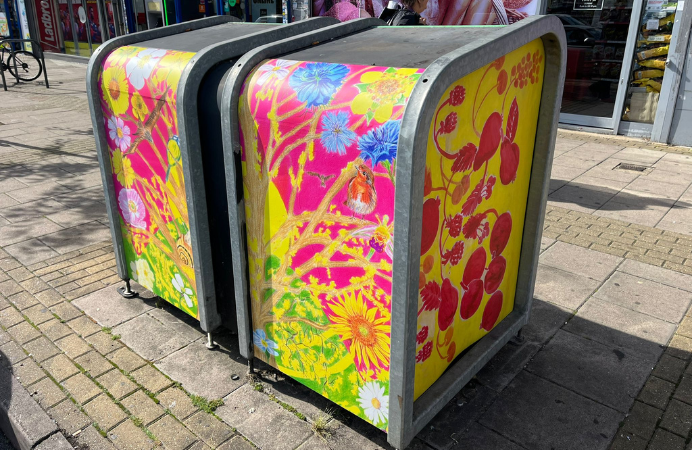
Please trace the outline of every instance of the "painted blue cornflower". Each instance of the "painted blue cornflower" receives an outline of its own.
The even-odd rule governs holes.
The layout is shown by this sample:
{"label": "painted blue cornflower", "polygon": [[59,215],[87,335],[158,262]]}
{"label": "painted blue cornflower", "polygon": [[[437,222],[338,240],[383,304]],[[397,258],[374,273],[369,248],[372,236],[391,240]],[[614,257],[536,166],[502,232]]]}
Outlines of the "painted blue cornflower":
{"label": "painted blue cornflower", "polygon": [[261,329],[258,329],[253,332],[253,343],[264,353],[268,355],[270,354],[274,356],[278,356],[278,352],[276,350],[278,347],[277,343],[273,341],[268,339],[265,331]]}
{"label": "painted blue cornflower", "polygon": [[376,129],[371,130],[359,139],[358,146],[363,160],[371,159],[373,168],[380,162],[387,161],[392,162],[396,156],[400,127],[400,121],[389,121]]}
{"label": "painted blue cornflower", "polygon": [[345,76],[349,73],[349,69],[344,65],[319,62],[320,63],[309,63],[304,67],[297,68],[289,79],[289,85],[297,94],[298,101],[306,102],[308,108],[327,104],[336,90],[341,84]]}
{"label": "painted blue cornflower", "polygon": [[343,111],[336,113],[329,112],[322,117],[322,124],[323,130],[321,134],[321,142],[328,153],[338,153],[340,156],[346,154],[346,149],[357,137],[356,133],[348,128],[349,114]]}

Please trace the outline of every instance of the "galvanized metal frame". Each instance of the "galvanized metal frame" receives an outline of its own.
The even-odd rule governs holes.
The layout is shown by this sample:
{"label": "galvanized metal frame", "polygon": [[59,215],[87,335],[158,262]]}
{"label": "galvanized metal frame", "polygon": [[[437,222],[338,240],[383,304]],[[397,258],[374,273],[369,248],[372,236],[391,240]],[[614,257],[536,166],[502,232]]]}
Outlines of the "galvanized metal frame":
{"label": "galvanized metal frame", "polygon": [[[558,18],[550,16],[533,16],[509,27],[489,28],[487,36],[447,54],[430,64],[414,88],[403,117],[398,149],[395,202],[394,257],[392,304],[388,442],[398,448],[404,448],[413,438],[478,371],[490,358],[528,322],[543,225],[554,146],[565,74],[566,48],[564,29]],[[536,133],[534,153],[523,234],[514,310],[489,333],[476,343],[445,372],[418,400],[414,402],[415,360],[422,209],[425,162],[430,126],[440,98],[448,87],[462,77],[512,51],[538,38],[543,40],[546,56],[544,81]],[[238,99],[241,87],[250,71],[263,60],[317,44],[322,41],[364,30],[382,23],[375,19],[363,19],[338,25],[259,48],[241,58],[229,73],[224,89],[221,106],[226,177],[229,206],[237,203],[237,208],[229,207],[239,334],[240,354],[248,359],[253,360],[252,329],[246,263],[247,257],[244,230],[244,205],[236,191],[236,155],[240,150],[238,111]]]}
{"label": "galvanized metal frame", "polygon": [[[507,27],[490,29],[487,36],[441,57],[428,67],[414,88],[403,115],[398,149],[395,200],[392,307],[390,367],[388,442],[396,448],[404,448],[413,438],[490,359],[507,342],[528,322],[531,307],[559,113],[565,74],[566,48],[564,29],[558,18],[551,16],[533,16]],[[414,402],[415,363],[422,212],[425,162],[430,128],[438,103],[446,89],[459,79],[539,37],[543,41],[545,52],[545,74],[538,119],[518,273],[514,310],[491,331],[454,362],[434,384]]]}
{"label": "galvanized metal frame", "polygon": [[100,107],[100,95],[98,85],[98,76],[104,61],[111,52],[120,47],[140,42],[218,25],[238,20],[227,15],[218,17],[206,18],[181,24],[125,35],[109,40],[97,48],[94,52],[87,67],[86,80],[86,90],[89,104],[93,106],[91,110],[92,127],[95,136],[97,156],[101,170],[102,182],[116,261],[116,266],[119,277],[125,281],[130,281],[124,253],[124,248],[114,184],[110,169],[110,154],[107,142],[103,113]]}
{"label": "galvanized metal frame", "polygon": [[199,52],[191,59],[182,72],[177,92],[178,130],[190,224],[190,230],[199,309],[200,326],[205,332],[210,332],[221,326],[221,318],[217,311],[215,282],[212,267],[212,243],[210,237],[201,143],[198,116],[198,94],[205,75],[218,63],[235,59],[243,55],[247,50],[294,35],[300,34],[335,23],[337,19],[318,17],[286,25],[279,25],[268,27],[264,30],[208,46]]}
{"label": "galvanized metal frame", "polygon": [[238,331],[239,349],[241,355],[249,360],[254,359],[249,289],[248,291],[247,257],[245,237],[245,211],[241,193],[236,193],[236,181],[240,168],[236,166],[235,155],[240,153],[239,124],[238,116],[239,96],[242,86],[250,72],[263,60],[315,45],[319,43],[385,24],[378,19],[368,18],[340,23],[315,31],[283,40],[257,48],[247,53],[237,61],[233,68],[227,73],[220,106],[222,128],[230,229]]}

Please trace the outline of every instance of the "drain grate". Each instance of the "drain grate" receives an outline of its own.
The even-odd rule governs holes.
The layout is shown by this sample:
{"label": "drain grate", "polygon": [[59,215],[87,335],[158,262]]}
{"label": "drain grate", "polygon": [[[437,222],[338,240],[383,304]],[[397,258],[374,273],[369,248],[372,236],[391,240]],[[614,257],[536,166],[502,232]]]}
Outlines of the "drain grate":
{"label": "drain grate", "polygon": [[630,171],[643,172],[650,168],[650,167],[646,166],[627,163],[620,163],[613,169],[625,170]]}

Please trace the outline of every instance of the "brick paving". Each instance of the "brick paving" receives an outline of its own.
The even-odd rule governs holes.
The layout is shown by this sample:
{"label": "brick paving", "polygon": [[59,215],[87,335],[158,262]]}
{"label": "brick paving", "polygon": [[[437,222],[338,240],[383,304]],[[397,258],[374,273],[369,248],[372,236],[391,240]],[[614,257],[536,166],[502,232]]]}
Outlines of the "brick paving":
{"label": "brick paving", "polygon": [[[84,66],[49,60],[50,90],[37,85],[12,86],[3,99],[0,119],[0,353],[14,374],[77,447],[98,449],[153,448],[207,449],[282,448],[295,449],[388,448],[385,435],[264,365],[253,379],[245,379],[245,363],[237,354],[235,338],[227,333],[217,336],[222,351],[209,353],[204,347],[204,335],[195,322],[142,291],[142,297],[124,301],[113,289],[118,284],[84,91]],[[692,231],[687,220],[692,209],[690,149],[661,146],[634,139],[559,131],[531,322],[524,330],[524,343],[506,346],[412,443],[412,449],[473,448],[578,448],[591,449],[686,448],[692,428],[692,341]],[[639,163],[647,167],[643,175],[610,170],[617,162]],[[320,417],[329,417],[328,434],[316,434],[311,425]]]}

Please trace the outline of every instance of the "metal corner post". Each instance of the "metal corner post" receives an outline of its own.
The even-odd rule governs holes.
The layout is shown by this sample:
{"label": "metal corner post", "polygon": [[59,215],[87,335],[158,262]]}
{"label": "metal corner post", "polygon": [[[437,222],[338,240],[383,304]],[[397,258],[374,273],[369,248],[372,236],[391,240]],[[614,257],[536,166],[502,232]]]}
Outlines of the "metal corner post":
{"label": "metal corner post", "polygon": [[[389,401],[389,427],[388,442],[396,448],[404,448],[415,436],[503,345],[511,339],[528,321],[545,206],[546,188],[549,178],[564,74],[565,50],[564,30],[557,17],[531,17],[512,26],[496,29],[483,38],[441,57],[430,65],[413,90],[403,117],[399,144],[395,208],[393,292],[391,346],[391,371]],[[449,86],[462,77],[517,48],[539,38],[543,39],[547,58],[553,59],[546,67],[539,119],[536,132],[535,148],[545,154],[532,168],[526,219],[521,252],[515,310],[450,366],[434,384],[414,402],[416,313],[418,305],[418,278],[422,221],[423,176],[429,130],[438,101]]]}
{"label": "metal corner post", "polygon": [[330,19],[334,25],[262,46],[247,53],[236,62],[234,66],[227,74],[220,105],[228,202],[232,249],[233,271],[235,279],[235,291],[237,311],[238,335],[240,354],[247,359],[253,359],[253,349],[250,299],[247,276],[245,240],[244,211],[239,210],[243,208],[242,193],[236,192],[236,170],[235,154],[240,152],[239,125],[238,111],[240,91],[250,71],[264,59],[315,45],[323,41],[357,32],[384,24],[378,19],[369,18],[340,23],[334,19]]}
{"label": "metal corner post", "polygon": [[111,173],[106,169],[110,167],[110,153],[107,142],[104,124],[104,116],[100,104],[100,96],[98,84],[98,78],[103,62],[112,51],[119,47],[129,45],[143,41],[167,36],[192,30],[222,24],[231,20],[227,16],[196,20],[183,24],[135,33],[114,38],[104,43],[95,50],[88,64],[86,74],[86,89],[88,101],[92,108],[91,112],[92,126],[95,136],[97,155],[100,167],[105,199],[106,199],[109,223],[114,246],[114,250],[118,274],[120,278],[127,281],[129,277],[124,252],[123,240],[119,216],[114,212],[118,211],[118,207],[113,179]]}
{"label": "metal corner post", "polygon": [[[216,296],[212,265],[211,247],[213,244],[210,239],[201,139],[198,124],[198,94],[204,75],[217,63],[239,57],[249,48],[254,48],[265,43],[285,38],[287,35],[298,34],[333,22],[327,18],[316,18],[311,20],[284,26],[277,26],[270,31],[262,31],[213,45],[196,54],[186,66],[182,73],[177,92],[177,108],[183,113],[178,115],[178,126],[186,194],[191,226],[192,249],[198,296],[202,301],[199,311],[200,325],[203,330],[212,331],[222,324],[219,315],[207,314],[208,308],[216,307]],[[233,17],[233,21],[239,21]]]}

